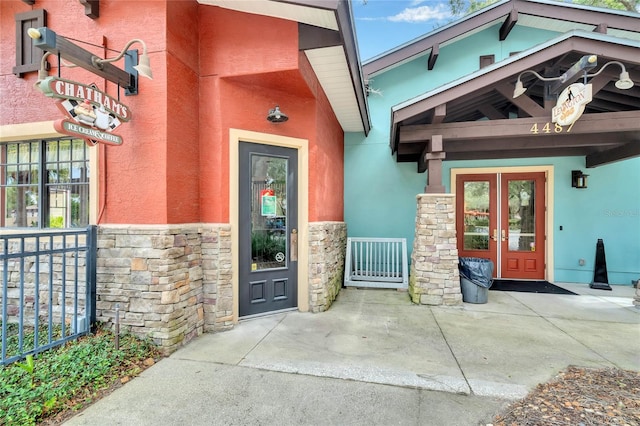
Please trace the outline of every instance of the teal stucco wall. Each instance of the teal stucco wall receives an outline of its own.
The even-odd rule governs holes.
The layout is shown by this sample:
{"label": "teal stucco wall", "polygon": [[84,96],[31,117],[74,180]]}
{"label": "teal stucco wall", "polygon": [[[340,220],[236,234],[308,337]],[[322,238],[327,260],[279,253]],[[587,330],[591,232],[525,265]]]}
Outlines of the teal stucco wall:
{"label": "teal stucco wall", "polygon": [[[391,108],[449,82],[479,70],[479,56],[494,54],[497,62],[509,57],[510,53],[525,50],[559,35],[552,32],[516,27],[505,42],[498,42],[499,24],[440,49],[437,65],[431,72],[427,70],[425,56],[373,77],[370,87],[382,92],[368,96],[373,128],[367,137],[360,133],[345,134],[345,217],[349,237],[406,237],[410,251],[413,244],[416,208],[416,195],[424,192],[426,173],[418,174],[416,163],[397,163],[391,153],[389,143]],[[640,158],[614,163],[586,170],[584,157],[559,157],[523,159],[443,162],[443,179],[447,192],[451,191],[450,168],[503,167],[537,165],[552,166],[554,175],[552,216],[554,229],[549,229],[553,242],[554,282],[590,283],[593,278],[596,241],[601,237],[604,242],[610,284],[629,284],[640,276]],[[587,189],[571,188],[571,170],[577,169],[589,174]],[[584,259],[584,265],[580,265],[580,259]]]}

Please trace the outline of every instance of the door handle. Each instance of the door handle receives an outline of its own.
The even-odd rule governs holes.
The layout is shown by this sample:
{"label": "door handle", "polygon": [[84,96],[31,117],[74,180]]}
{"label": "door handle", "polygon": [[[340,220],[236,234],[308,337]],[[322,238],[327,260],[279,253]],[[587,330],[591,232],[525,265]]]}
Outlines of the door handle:
{"label": "door handle", "polygon": [[505,241],[506,239],[506,230],[503,229],[501,233],[501,241]]}
{"label": "door handle", "polygon": [[498,237],[497,236],[497,229],[493,229],[493,235],[490,237],[495,241],[497,241]]}
{"label": "door handle", "polygon": [[298,236],[297,229],[292,229],[290,236],[290,259],[292,262],[298,260]]}

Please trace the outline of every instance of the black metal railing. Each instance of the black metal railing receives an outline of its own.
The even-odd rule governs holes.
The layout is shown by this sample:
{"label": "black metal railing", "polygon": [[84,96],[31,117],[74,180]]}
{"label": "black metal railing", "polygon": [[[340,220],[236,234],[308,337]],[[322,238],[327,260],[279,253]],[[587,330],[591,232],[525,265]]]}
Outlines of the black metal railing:
{"label": "black metal railing", "polygon": [[59,345],[89,332],[95,323],[96,313],[96,225],[84,229],[18,233],[0,235],[0,272],[2,276],[1,303],[1,350],[0,365],[4,365]]}

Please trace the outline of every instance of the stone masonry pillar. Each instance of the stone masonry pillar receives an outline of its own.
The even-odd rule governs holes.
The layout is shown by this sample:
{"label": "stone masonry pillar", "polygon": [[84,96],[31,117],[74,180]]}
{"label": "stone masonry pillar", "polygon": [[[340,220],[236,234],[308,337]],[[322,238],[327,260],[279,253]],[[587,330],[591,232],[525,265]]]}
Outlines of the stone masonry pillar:
{"label": "stone masonry pillar", "polygon": [[462,303],[462,298],[458,267],[458,255],[455,224],[455,194],[418,194],[417,199],[416,223],[410,275],[409,290],[412,301],[417,304],[438,305],[458,305]]}

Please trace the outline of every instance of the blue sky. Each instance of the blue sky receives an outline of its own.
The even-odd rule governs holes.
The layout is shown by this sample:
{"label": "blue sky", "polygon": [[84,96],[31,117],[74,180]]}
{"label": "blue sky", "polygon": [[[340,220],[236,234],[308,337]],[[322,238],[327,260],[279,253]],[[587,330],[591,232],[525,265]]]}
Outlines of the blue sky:
{"label": "blue sky", "polygon": [[360,53],[360,59],[364,61],[425,34],[452,21],[448,1],[428,0],[352,0],[353,11]]}

